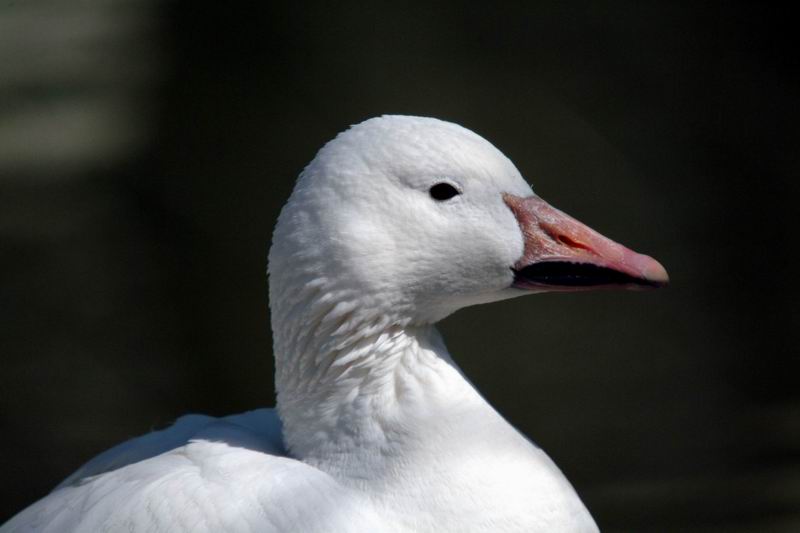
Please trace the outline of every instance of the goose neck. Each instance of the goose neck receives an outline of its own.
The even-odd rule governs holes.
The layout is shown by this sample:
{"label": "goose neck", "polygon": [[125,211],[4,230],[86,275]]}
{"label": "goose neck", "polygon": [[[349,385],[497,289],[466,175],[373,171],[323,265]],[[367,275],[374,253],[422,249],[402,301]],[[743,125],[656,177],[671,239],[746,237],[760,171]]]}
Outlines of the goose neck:
{"label": "goose neck", "polygon": [[385,456],[399,456],[397,447],[427,446],[437,429],[436,420],[455,419],[458,412],[484,407],[485,403],[453,363],[437,330],[432,326],[387,325],[379,328],[374,322],[347,329],[337,327],[335,333],[321,334],[315,328],[287,338],[280,337],[281,327],[276,335],[276,385],[279,411],[284,425],[284,437],[290,453],[306,462],[340,474],[359,477],[358,469],[371,469],[371,477],[380,469]]}

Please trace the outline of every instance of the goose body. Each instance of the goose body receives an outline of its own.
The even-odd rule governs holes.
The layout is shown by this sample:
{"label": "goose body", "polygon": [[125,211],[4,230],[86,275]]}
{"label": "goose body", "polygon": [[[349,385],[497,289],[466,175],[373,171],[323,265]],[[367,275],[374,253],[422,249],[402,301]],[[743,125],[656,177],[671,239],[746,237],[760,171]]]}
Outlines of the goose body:
{"label": "goose body", "polygon": [[128,441],[96,457],[51,492],[2,526],[2,531],[385,532],[592,532],[598,528],[567,480],[546,454],[514,429],[477,392],[454,363],[434,323],[462,307],[547,290],[576,290],[601,285],[637,287],[665,284],[667,274],[658,263],[604,238],[537,198],[512,163],[487,141],[460,126],[430,118],[385,116],[357,124],[326,145],[302,173],[278,221],[268,259],[278,407],[221,418],[192,415],[181,418],[172,427]]}

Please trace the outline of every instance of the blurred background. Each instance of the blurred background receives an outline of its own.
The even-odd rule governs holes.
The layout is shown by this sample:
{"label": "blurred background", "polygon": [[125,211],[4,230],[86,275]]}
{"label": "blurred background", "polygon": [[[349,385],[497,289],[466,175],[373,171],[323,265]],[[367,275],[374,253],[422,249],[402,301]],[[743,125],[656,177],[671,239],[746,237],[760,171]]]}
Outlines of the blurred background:
{"label": "blurred background", "polygon": [[772,5],[746,2],[548,2],[490,3],[226,2],[130,0],[0,0],[0,389],[1,521],[41,496],[91,456],[124,439],[158,428],[189,411],[221,415],[273,404],[272,365],[265,268],[271,229],[298,173],[323,143],[350,124],[384,113],[430,115],[459,123],[485,136],[509,156],[542,197],[598,230],[663,262],[674,280],[670,289],[655,292],[542,295],[464,310],[441,325],[459,364],[501,413],[549,452],[575,486],[604,531],[800,532],[800,405],[796,266],[798,175],[798,55],[790,52],[795,19]]}

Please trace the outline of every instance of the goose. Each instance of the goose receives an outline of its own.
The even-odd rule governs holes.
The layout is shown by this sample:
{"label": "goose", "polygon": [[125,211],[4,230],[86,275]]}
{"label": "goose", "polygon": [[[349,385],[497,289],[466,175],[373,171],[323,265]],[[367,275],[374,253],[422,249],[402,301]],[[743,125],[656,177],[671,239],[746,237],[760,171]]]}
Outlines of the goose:
{"label": "goose", "polygon": [[382,115],[351,127],[326,144],[301,174],[278,219],[267,261],[278,407],[218,418],[187,414],[168,428],[127,441],[97,456],[2,527],[2,531],[297,532],[592,532],[599,528],[569,482],[547,455],[497,413],[458,369],[434,324],[461,308],[544,291],[578,291],[600,287],[643,288],[664,286],[669,279],[663,266],[608,239],[538,198],[512,162],[484,138],[458,125],[431,118]]}

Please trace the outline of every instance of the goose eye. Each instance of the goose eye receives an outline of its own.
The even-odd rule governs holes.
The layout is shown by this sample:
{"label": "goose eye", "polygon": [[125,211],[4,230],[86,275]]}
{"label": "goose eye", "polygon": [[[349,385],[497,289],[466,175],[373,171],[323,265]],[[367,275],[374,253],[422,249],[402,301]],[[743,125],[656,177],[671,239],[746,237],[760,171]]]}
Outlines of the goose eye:
{"label": "goose eye", "polygon": [[461,193],[456,188],[448,183],[439,183],[432,186],[429,191],[430,196],[434,199],[438,201],[443,201],[448,200]]}

